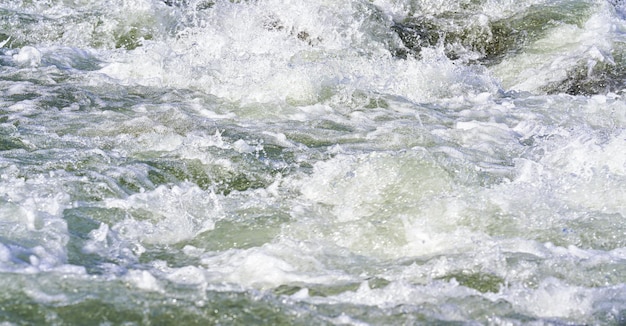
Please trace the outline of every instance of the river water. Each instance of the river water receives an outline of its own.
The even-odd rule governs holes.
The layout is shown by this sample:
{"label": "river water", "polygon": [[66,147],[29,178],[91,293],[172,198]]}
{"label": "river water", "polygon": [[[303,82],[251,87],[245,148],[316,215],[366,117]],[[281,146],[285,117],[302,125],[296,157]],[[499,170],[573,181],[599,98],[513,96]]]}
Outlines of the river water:
{"label": "river water", "polygon": [[371,325],[453,324],[532,325],[626,324],[626,3],[615,0],[464,0],[456,2],[429,0],[238,0],[0,0],[0,321],[5,325],[51,324],[152,325],[180,324]]}

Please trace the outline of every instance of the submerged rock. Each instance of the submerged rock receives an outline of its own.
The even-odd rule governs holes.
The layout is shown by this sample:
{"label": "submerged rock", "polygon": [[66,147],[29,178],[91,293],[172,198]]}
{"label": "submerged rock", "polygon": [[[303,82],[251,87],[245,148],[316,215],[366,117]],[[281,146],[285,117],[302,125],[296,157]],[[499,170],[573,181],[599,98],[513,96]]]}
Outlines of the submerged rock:
{"label": "submerged rock", "polygon": [[567,78],[561,81],[548,85],[543,89],[549,94],[566,93],[572,95],[589,95],[613,93],[623,93],[626,88],[626,69],[621,60],[617,63],[613,62],[601,62],[597,63],[592,67],[582,64],[573,70],[569,72]]}
{"label": "submerged rock", "polygon": [[398,57],[404,57],[408,55],[419,56],[422,48],[442,46],[447,56],[454,60],[460,59],[467,62],[477,62],[489,65],[498,63],[507,55],[513,54],[524,49],[525,45],[544,36],[550,29],[563,24],[581,25],[585,20],[588,14],[589,5],[584,3],[576,3],[572,2],[566,6],[531,6],[525,12],[509,17],[495,19],[481,13],[459,12],[447,12],[431,17],[425,16],[409,17],[394,24],[391,28],[399,37],[405,47],[405,51],[395,51]]}

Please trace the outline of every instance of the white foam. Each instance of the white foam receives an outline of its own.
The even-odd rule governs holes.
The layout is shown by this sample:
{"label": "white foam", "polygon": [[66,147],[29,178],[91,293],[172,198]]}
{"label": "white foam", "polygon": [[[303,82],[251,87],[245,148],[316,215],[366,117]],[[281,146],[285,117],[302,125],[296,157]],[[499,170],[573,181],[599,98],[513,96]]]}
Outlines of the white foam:
{"label": "white foam", "polygon": [[616,20],[610,11],[608,1],[594,8],[595,11],[582,27],[565,24],[560,25],[551,30],[547,36],[531,44],[519,55],[508,57],[490,70],[502,81],[503,86],[507,89],[525,91],[540,92],[542,87],[546,86],[553,82],[557,82],[566,78],[569,71],[576,67],[581,62],[587,62],[589,69],[593,69],[596,62],[612,61],[610,54],[613,48],[612,41],[615,25],[624,25],[623,21]]}
{"label": "white foam", "polygon": [[88,253],[96,253],[101,249],[107,247],[107,236],[109,233],[109,226],[102,222],[98,228],[90,231],[88,235],[90,239],[85,244],[82,250]]}
{"label": "white foam", "polygon": [[[583,321],[624,309],[624,287],[610,269],[626,260],[619,217],[625,216],[626,150],[623,129],[626,118],[626,105],[616,93],[591,97],[549,96],[501,92],[491,73],[501,78],[507,88],[535,91],[562,77],[578,62],[612,64],[613,39],[626,28],[601,6],[582,26],[561,25],[489,71],[447,59],[442,49],[422,49],[420,59],[394,59],[386,45],[393,22],[418,13],[435,15],[468,6],[477,12],[468,21],[484,28],[490,20],[511,16],[542,1],[486,1],[482,3],[427,1],[218,1],[209,9],[198,9],[195,1],[181,1],[180,8],[151,0],[131,1],[114,0],[102,3],[29,4],[30,13],[58,19],[54,28],[41,27],[40,32],[58,31],[28,42],[35,45],[5,52],[9,73],[45,75],[41,81],[4,83],[2,108],[10,115],[1,132],[43,145],[41,151],[14,151],[3,157],[0,188],[0,237],[0,271],[14,273],[59,273],[63,278],[79,279],[88,273],[86,268],[67,264],[68,233],[64,210],[91,205],[99,212],[115,212],[115,217],[92,215],[99,227],[88,232],[82,252],[109,262],[95,263],[103,275],[91,279],[127,282],[129,291],[153,291],[168,299],[170,283],[199,290],[217,288],[271,296],[271,290],[286,284],[302,288],[282,301],[372,306],[384,312],[436,310],[441,320],[468,321],[476,300],[492,314],[502,302],[508,315]],[[255,162],[263,152],[262,139],[282,148],[285,159],[268,176],[271,186],[217,195],[186,182],[142,188],[137,193],[105,192],[98,201],[76,202],[67,185],[99,183],[100,174],[123,173],[144,156],[164,154],[169,159],[194,160],[232,172],[248,167],[232,160],[231,154]],[[220,219],[255,232],[266,232],[263,218],[272,219],[271,239],[253,247],[218,250],[202,242]],[[28,170],[28,157],[47,154],[47,147],[77,145],[96,148],[98,160],[86,161],[86,171],[64,171],[57,162]],[[93,92],[94,107],[61,113],[41,108],[59,90]],[[503,277],[497,293],[483,293],[449,277],[467,272]],[[132,26],[155,33],[134,50],[112,49],[121,30]],[[122,93],[144,89],[135,85],[155,86],[128,108],[99,110],[106,96],[134,101]],[[186,255],[194,263],[170,268],[167,261],[149,261],[147,250]],[[24,290],[39,302],[62,306],[70,300],[38,288]],[[340,286],[362,282],[357,290],[326,296],[316,295],[315,286]],[[80,72],[80,60],[95,60],[92,55],[108,62],[102,70],[92,73]],[[87,55],[39,44],[57,42],[95,49]],[[293,135],[319,136],[335,145],[310,147]],[[65,18],[92,11],[103,12],[97,23]],[[327,319],[331,323],[362,323],[349,313]],[[391,283],[376,289],[364,279],[383,278]],[[326,129],[322,120],[347,128]],[[75,155],[67,155],[70,163],[82,164]],[[579,222],[589,229],[572,230]],[[112,176],[106,188],[117,186]],[[54,84],[59,73],[64,84]]]}
{"label": "white foam", "polygon": [[9,37],[3,41],[0,42],[0,48],[3,48],[7,43],[11,41],[11,37]]}
{"label": "white foam", "polygon": [[315,245],[295,242],[286,239],[276,243],[272,243],[244,250],[237,250],[233,249],[214,254],[205,254],[201,261],[208,273],[206,274],[211,283],[220,282],[232,283],[243,286],[264,289],[274,288],[283,284],[332,284],[336,282],[345,282],[353,279],[341,271],[329,269],[315,257],[319,254]]}
{"label": "white foam", "polygon": [[159,282],[149,271],[143,270],[131,270],[125,275],[124,275],[123,279],[128,282],[140,289],[148,291],[161,292],[163,291],[162,287]]}
{"label": "white foam", "polygon": [[[443,52],[423,49],[423,60],[394,60],[383,43],[378,43],[366,28],[368,16],[354,16],[350,5],[335,4],[331,7],[322,1],[294,4],[243,5],[219,2],[209,11],[202,13],[204,22],[201,26],[189,27],[179,34],[179,38],[167,40],[167,44],[148,42],[142,47],[121,56],[112,58],[110,63],[100,71],[125,83],[202,89],[211,94],[245,105],[263,103],[284,103],[290,105],[312,105],[330,91],[338,91],[346,87],[369,91],[403,96],[415,101],[458,95],[477,88],[485,92],[497,91],[496,82],[472,68],[461,67],[446,59]],[[364,57],[360,51],[373,51],[375,55]],[[248,21],[246,25],[238,24],[242,19]],[[274,112],[256,112],[265,116]]]}
{"label": "white foam", "polygon": [[27,94],[28,92],[32,92],[34,89],[32,83],[28,82],[14,82],[5,90],[3,91],[6,96],[9,96],[21,94]]}
{"label": "white foam", "polygon": [[8,262],[12,257],[10,249],[5,246],[4,244],[0,243],[0,262]]}
{"label": "white foam", "polygon": [[28,256],[28,266],[7,265],[23,271],[49,270],[66,262],[66,245],[69,239],[67,224],[62,217],[64,209],[68,207],[70,199],[69,194],[61,190],[60,183],[64,182],[62,178],[47,177],[42,175],[32,177],[26,180],[14,174],[20,171],[7,168],[1,176],[0,191],[3,195],[0,205],[0,235],[14,242],[16,246],[4,247],[10,250],[10,255],[15,257],[18,253]]}
{"label": "white foam", "polygon": [[18,54],[13,55],[13,60],[18,64],[32,67],[36,67],[40,65],[42,56],[41,52],[37,48],[30,46],[26,46],[21,48]]}
{"label": "white foam", "polygon": [[110,228],[120,234],[123,238],[141,241],[146,243],[169,244],[192,238],[202,232],[213,229],[215,221],[221,216],[219,201],[216,195],[202,190],[195,185],[183,184],[184,185],[171,187],[161,186],[153,190],[135,194],[123,199],[108,199],[104,201],[107,208],[120,208],[127,211],[130,218],[115,224]]}
{"label": "white foam", "polygon": [[575,286],[566,283],[555,278],[547,278],[541,282],[537,289],[514,287],[506,291],[504,296],[499,295],[494,297],[505,297],[507,301],[511,302],[516,308],[538,317],[549,318],[565,318],[575,320],[583,320],[589,317],[593,310],[593,306],[596,290]]}
{"label": "white foam", "polygon": [[367,282],[363,282],[355,292],[346,292],[329,298],[333,301],[346,302],[370,306],[387,307],[391,307],[404,304],[413,305],[426,304],[441,304],[446,300],[450,298],[462,298],[475,294],[474,290],[462,287],[459,287],[458,283],[453,282],[436,282],[431,285],[424,286],[411,284],[403,282],[393,282],[383,288],[377,289],[371,289]]}
{"label": "white foam", "polygon": [[[399,190],[403,187],[396,187],[397,183],[408,182],[406,192],[416,196],[409,200],[419,201],[421,195],[444,190],[449,186],[443,173],[426,158],[422,161],[419,153],[408,153],[399,155],[372,154],[359,157],[343,155],[339,155],[334,159],[317,163],[314,168],[315,173],[312,178],[303,184],[302,191],[305,198],[312,201],[332,205],[335,216],[340,221],[348,221],[366,217],[374,213],[377,207],[388,200],[390,195],[395,194],[394,190]],[[405,174],[411,174],[412,171],[417,173],[411,176],[413,180],[404,179]]]}
{"label": "white foam", "polygon": [[262,150],[262,146],[258,145],[259,146],[252,146],[250,145],[245,141],[241,139],[239,140],[238,140],[233,143],[233,148],[238,151],[236,152],[243,153],[251,153],[256,152],[260,150]]}
{"label": "white foam", "polygon": [[169,269],[166,270],[167,274],[167,279],[171,281],[179,284],[192,285],[203,285],[207,283],[207,278],[205,275],[206,271],[198,267],[192,266],[186,266],[181,268]]}
{"label": "white foam", "polygon": [[49,294],[40,289],[32,288],[24,288],[24,293],[31,298],[36,302],[48,304],[62,304],[66,303],[69,299],[67,295],[63,293],[57,294]]}

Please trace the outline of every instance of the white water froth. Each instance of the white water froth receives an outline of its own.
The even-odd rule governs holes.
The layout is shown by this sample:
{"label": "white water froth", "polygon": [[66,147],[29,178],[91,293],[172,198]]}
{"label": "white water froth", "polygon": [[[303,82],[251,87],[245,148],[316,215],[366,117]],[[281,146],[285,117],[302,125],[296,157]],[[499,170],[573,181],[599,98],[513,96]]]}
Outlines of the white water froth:
{"label": "white water froth", "polygon": [[626,25],[624,20],[616,18],[614,14],[614,7],[607,1],[603,1],[594,9],[595,11],[582,26],[563,24],[557,27],[545,37],[534,42],[521,54],[507,58],[492,69],[493,74],[501,81],[504,88],[521,91],[541,92],[543,88],[551,83],[563,80],[567,77],[569,72],[581,62],[585,62],[589,76],[597,64],[605,62],[611,65],[615,65],[612,54],[616,40],[616,36],[623,42]]}
{"label": "white water froth", "polygon": [[40,51],[35,48],[31,46],[27,46],[20,49],[18,54],[13,54],[13,60],[20,65],[24,65],[32,67],[36,67],[40,65],[42,56]]}
{"label": "white water froth", "polygon": [[[458,95],[470,90],[497,91],[497,85],[480,71],[454,64],[438,51],[424,49],[422,60],[399,61],[392,58],[388,50],[363,28],[367,23],[367,16],[354,16],[352,5],[309,3],[304,11],[302,4],[274,6],[270,4],[242,6],[219,1],[212,10],[201,14],[205,23],[185,29],[177,38],[159,42],[146,42],[143,46],[114,59],[100,71],[125,83],[198,89],[241,104],[265,103],[309,104],[324,100],[327,93],[345,92],[349,94],[355,90],[403,96],[415,102]],[[362,53],[364,48],[372,49],[373,53]]]}
{"label": "white water froth", "polygon": [[4,166],[1,176],[2,182],[0,189],[2,196],[0,203],[0,234],[3,238],[12,239],[11,243],[3,246],[2,262],[0,264],[0,269],[8,271],[14,271],[35,272],[41,270],[50,270],[66,264],[66,247],[69,237],[66,223],[62,217],[63,210],[69,205],[69,197],[67,193],[57,191],[60,187],[51,172],[50,177],[41,176],[27,180],[18,176],[18,170],[14,165]]}
{"label": "white water froth", "polygon": [[[3,159],[0,190],[0,271],[21,274],[55,270],[70,275],[87,273],[80,267],[67,265],[69,233],[63,211],[73,208],[97,208],[107,212],[122,212],[122,218],[94,220],[96,227],[86,232],[81,253],[113,261],[101,264],[104,279],[127,281],[135,290],[167,294],[167,285],[194,286],[200,293],[219,286],[228,291],[270,291],[285,284],[301,287],[288,300],[325,305],[342,303],[392,309],[402,305],[436,307],[439,319],[452,321],[477,319],[464,308],[501,302],[515,312],[535,317],[593,321],[593,313],[626,310],[623,281],[626,183],[626,106],[619,95],[583,97],[506,92],[510,89],[537,92],[550,82],[561,80],[577,62],[611,62],[612,41],[625,28],[603,4],[582,26],[562,25],[492,68],[465,66],[446,58],[441,48],[423,49],[420,59],[395,59],[377,33],[371,32],[372,20],[386,28],[418,8],[434,15],[458,5],[435,2],[374,1],[377,11],[364,2],[218,2],[209,10],[195,10],[193,23],[174,23],[184,10],[149,1],[125,2],[103,16],[101,47],[82,52],[70,46],[97,47],[78,32],[62,34],[67,47],[33,44],[6,52],[12,71],[23,73],[46,67],[45,78],[65,70],[95,88],[110,83],[131,88],[140,85],[169,92],[188,90],[192,95],[177,103],[153,104],[148,99],[98,114],[98,120],[64,137],[51,120],[36,121],[41,102],[20,97],[39,92],[42,97],[53,93],[32,82],[13,82],[1,91],[8,118],[21,120],[22,124],[3,123],[2,135],[23,136],[30,121],[47,126],[38,130],[51,139],[92,145],[111,176],[134,175],[144,183],[137,191],[112,191],[92,202],[72,200],[71,182],[83,184],[96,173],[79,176],[57,167],[23,177],[18,155]],[[274,165],[284,169],[257,172],[273,182],[220,194],[185,180],[158,185],[146,180],[147,166],[136,162],[157,152],[172,160],[193,160],[234,173],[246,168],[238,163],[247,159],[264,168]],[[208,244],[221,220],[245,229],[251,222],[260,224],[280,214],[284,219],[263,244],[218,250]],[[132,48],[115,50],[112,22],[133,18],[119,28],[135,25],[166,30]],[[147,251],[185,246],[174,254],[191,260],[185,267],[158,260],[138,263]],[[306,145],[296,134],[314,137],[326,130],[336,145]],[[486,292],[458,275],[489,275],[494,283]],[[324,296],[315,295],[315,287],[361,284],[358,288]],[[516,10],[517,1],[499,2],[489,18],[505,17]],[[80,62],[97,57],[107,63],[95,72],[81,71]],[[284,156],[257,162],[264,149],[264,139]],[[207,109],[194,91],[226,100]],[[64,296],[46,297],[35,290],[28,292],[40,302],[69,302]],[[91,116],[75,107],[58,115],[78,120]],[[24,147],[47,154],[24,137]],[[339,316],[336,322],[358,323],[355,317]],[[542,3],[526,1],[518,10]],[[388,284],[374,287],[374,279],[385,280]],[[323,120],[332,127],[312,127]],[[72,148],[72,159],[83,158]],[[112,166],[121,161],[135,166]]]}
{"label": "white water froth", "polygon": [[106,200],[104,206],[108,208],[120,208],[129,213],[129,218],[114,225],[112,229],[126,239],[152,244],[167,244],[176,243],[186,239],[190,239],[199,234],[213,228],[216,219],[220,218],[220,208],[219,203],[215,195],[202,190],[196,186],[184,185],[171,187],[161,186],[151,191],[135,194],[124,199],[114,199]]}

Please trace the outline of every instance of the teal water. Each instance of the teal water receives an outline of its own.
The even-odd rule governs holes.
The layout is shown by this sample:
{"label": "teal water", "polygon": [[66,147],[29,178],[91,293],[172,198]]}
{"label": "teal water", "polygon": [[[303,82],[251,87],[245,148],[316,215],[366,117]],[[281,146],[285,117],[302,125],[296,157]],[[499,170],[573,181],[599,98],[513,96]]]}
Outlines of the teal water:
{"label": "teal water", "polygon": [[76,0],[0,0],[0,320],[5,325],[168,325],[172,324],[267,325],[411,325],[418,324],[559,325],[626,324],[626,127],[625,77],[626,5],[620,1],[442,1],[364,0],[336,1]]}

